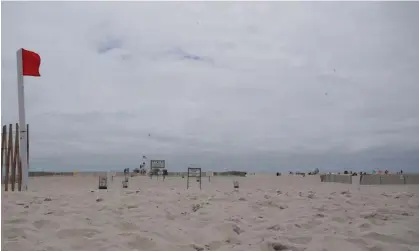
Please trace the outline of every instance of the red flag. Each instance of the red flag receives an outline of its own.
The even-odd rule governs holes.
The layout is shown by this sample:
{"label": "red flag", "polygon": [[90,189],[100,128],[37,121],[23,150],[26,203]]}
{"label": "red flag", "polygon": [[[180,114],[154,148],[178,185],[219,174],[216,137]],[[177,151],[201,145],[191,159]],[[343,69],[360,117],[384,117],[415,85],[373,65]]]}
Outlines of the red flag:
{"label": "red flag", "polygon": [[38,77],[40,76],[39,69],[41,61],[40,55],[36,53],[31,51],[26,50],[22,48],[22,60],[23,76],[33,76]]}

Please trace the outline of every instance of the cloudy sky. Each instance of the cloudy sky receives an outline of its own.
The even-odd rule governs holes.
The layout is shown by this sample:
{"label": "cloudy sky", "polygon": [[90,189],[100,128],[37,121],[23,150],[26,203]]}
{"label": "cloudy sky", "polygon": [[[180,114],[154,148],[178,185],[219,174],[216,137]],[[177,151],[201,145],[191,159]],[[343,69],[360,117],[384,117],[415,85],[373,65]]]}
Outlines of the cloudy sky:
{"label": "cloudy sky", "polygon": [[323,170],[371,170],[375,168],[395,170],[419,170],[419,3],[325,2],[288,2],[250,3],[196,2],[172,3],[108,2],[3,2],[1,14],[1,81],[2,124],[17,123],[16,50],[21,47],[38,52],[42,56],[41,78],[25,77],[26,117],[30,126],[31,154],[31,169],[60,170],[90,170],[134,168],[139,166],[143,154],[150,159],[165,159],[170,170],[185,170],[189,164],[196,164],[207,170],[222,170],[226,169],[266,171],[311,170],[317,167]]}

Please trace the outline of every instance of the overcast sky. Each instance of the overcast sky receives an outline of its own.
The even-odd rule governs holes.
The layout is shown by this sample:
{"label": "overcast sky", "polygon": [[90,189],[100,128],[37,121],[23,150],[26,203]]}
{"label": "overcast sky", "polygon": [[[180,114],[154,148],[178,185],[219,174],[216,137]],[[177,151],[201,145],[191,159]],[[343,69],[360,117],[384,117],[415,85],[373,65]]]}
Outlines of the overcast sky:
{"label": "overcast sky", "polygon": [[25,77],[26,117],[30,125],[31,155],[31,169],[60,170],[90,170],[134,168],[139,166],[143,154],[150,159],[165,159],[169,170],[186,170],[188,164],[196,164],[206,170],[303,171],[318,168],[322,170],[371,170],[375,168],[395,170],[419,170],[419,3],[349,2],[270,2],[236,3],[216,2],[196,3],[84,2],[2,2],[1,31],[2,88],[1,98],[2,124],[17,123],[16,50],[21,47],[38,52],[42,56],[41,78]]}

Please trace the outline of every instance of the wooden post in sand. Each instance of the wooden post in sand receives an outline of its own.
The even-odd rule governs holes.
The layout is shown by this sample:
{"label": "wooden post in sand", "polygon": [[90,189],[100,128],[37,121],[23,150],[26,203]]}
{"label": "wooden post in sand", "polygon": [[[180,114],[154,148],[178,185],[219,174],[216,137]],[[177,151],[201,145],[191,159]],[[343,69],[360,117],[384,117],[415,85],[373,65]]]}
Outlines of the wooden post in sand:
{"label": "wooden post in sand", "polygon": [[2,125],[2,131],[1,148],[1,171],[2,183],[4,182],[3,177],[4,158],[6,147],[7,149],[6,142],[7,142],[6,139],[7,128],[5,124],[3,127]]}
{"label": "wooden post in sand", "polygon": [[[5,182],[4,180],[5,186],[5,191],[8,191],[9,177],[10,177],[9,173],[10,169],[10,161],[11,143],[12,135],[10,134],[11,133],[7,134],[7,130],[6,128],[5,144],[6,148],[5,149],[5,159],[6,157],[5,166]],[[9,133],[12,127],[11,123],[9,126]]]}
{"label": "wooden post in sand", "polygon": [[[11,191],[15,191],[16,184],[17,182],[17,190],[20,191],[22,190],[22,179],[23,175],[22,170],[22,165],[19,152],[20,148],[19,139],[20,141],[19,125],[17,122],[15,126],[15,131],[13,131],[13,125],[9,123],[9,128],[7,131],[7,125],[2,126],[1,158],[2,178],[4,177],[4,190],[7,191],[9,190],[9,183]],[[15,136],[13,140],[13,133],[15,133]],[[4,167],[4,172],[2,171]]]}
{"label": "wooden post in sand", "polygon": [[[16,181],[20,182],[17,179],[16,173],[16,169],[18,165],[19,159],[19,136],[19,127],[18,123],[16,123],[15,140],[13,146],[13,151],[12,158],[11,163],[12,161],[11,167],[12,165],[12,170],[11,185],[12,191],[16,191],[15,190]],[[13,132],[12,130],[11,133]]]}
{"label": "wooden post in sand", "polygon": [[16,123],[15,140],[15,151],[14,160],[15,158],[14,165],[16,169],[17,167],[18,174],[17,178],[18,186],[18,191],[21,191],[22,185],[22,173],[20,156],[19,151],[20,144],[19,143],[19,139],[20,135],[19,130],[19,125],[20,124]]}
{"label": "wooden post in sand", "polygon": [[13,132],[13,125],[11,124],[9,124],[9,137],[8,148],[9,146],[8,153],[9,153],[8,160],[9,160],[8,165],[8,169],[11,169],[11,175],[10,180],[11,186],[11,190],[14,191],[14,186],[15,178],[14,180],[15,170],[13,170]]}

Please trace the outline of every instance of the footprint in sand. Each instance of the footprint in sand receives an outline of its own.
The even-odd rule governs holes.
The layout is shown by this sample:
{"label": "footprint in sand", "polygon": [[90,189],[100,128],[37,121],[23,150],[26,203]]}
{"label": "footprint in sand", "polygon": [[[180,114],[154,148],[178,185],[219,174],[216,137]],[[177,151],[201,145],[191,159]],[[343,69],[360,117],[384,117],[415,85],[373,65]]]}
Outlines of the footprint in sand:
{"label": "footprint in sand", "polygon": [[138,226],[133,223],[129,222],[122,222],[116,226],[118,228],[123,231],[133,231],[138,229]]}
{"label": "footprint in sand", "polygon": [[44,247],[40,249],[36,249],[36,251],[61,251],[63,250],[55,247],[49,246],[45,246],[47,247]]}
{"label": "footprint in sand", "polygon": [[[316,227],[322,224],[322,221],[317,220],[313,219],[314,220],[311,220],[303,224],[299,225],[301,227],[308,230],[309,229],[315,228]],[[297,224],[294,226],[298,227],[297,225],[299,224]]]}
{"label": "footprint in sand", "polygon": [[261,248],[262,251],[283,251],[290,250],[293,248],[281,243],[275,242],[270,242],[268,243],[264,243]]}
{"label": "footprint in sand", "polygon": [[217,227],[217,228],[220,232],[226,236],[234,236],[239,235],[244,232],[244,231],[239,228],[240,227],[235,224],[231,223],[225,223],[218,226]]}
{"label": "footprint in sand", "polygon": [[3,237],[7,239],[8,240],[12,240],[16,239],[20,237],[22,238],[26,238],[26,236],[24,230],[20,228],[4,228],[2,232]]}
{"label": "footprint in sand", "polygon": [[364,247],[368,246],[368,243],[364,240],[360,238],[349,238],[345,240],[348,242],[354,244],[361,248]]}
{"label": "footprint in sand", "polygon": [[292,243],[298,244],[302,244],[306,245],[310,243],[312,241],[312,237],[308,236],[303,236],[299,237],[292,237],[287,239]]}
{"label": "footprint in sand", "polygon": [[359,227],[361,231],[365,231],[371,229],[371,224],[367,223],[363,223],[359,225]]}
{"label": "footprint in sand", "polygon": [[7,224],[22,224],[27,222],[27,219],[21,218],[17,218],[9,220],[4,220],[4,222],[2,223]]}
{"label": "footprint in sand", "polygon": [[49,220],[37,220],[39,221],[35,221],[32,223],[35,228],[40,229],[44,229],[48,228],[51,229],[57,229],[61,226],[57,223],[55,223]]}
{"label": "footprint in sand", "polygon": [[367,238],[391,244],[407,244],[412,245],[414,246],[419,245],[419,241],[418,240],[413,238],[409,238],[409,240],[406,240],[402,239],[389,235],[382,234],[374,232],[372,232],[365,235],[364,234],[364,238]]}
{"label": "footprint in sand", "polygon": [[340,223],[344,223],[348,220],[347,219],[340,217],[333,217],[332,220],[333,221]]}
{"label": "footprint in sand", "polygon": [[209,250],[216,250],[220,248],[222,248],[220,247],[224,244],[220,241],[212,241],[212,242],[206,245],[205,246],[206,249]]}
{"label": "footprint in sand", "polygon": [[269,230],[277,231],[281,230],[281,229],[280,225],[276,224],[274,225],[273,225],[267,228]]}
{"label": "footprint in sand", "polygon": [[132,249],[136,249],[140,250],[144,249],[145,250],[149,250],[153,249],[156,245],[156,243],[150,238],[143,237],[136,235],[127,242],[128,247]]}
{"label": "footprint in sand", "polygon": [[96,235],[102,232],[99,231],[94,229],[82,228],[75,228],[73,229],[63,229],[58,231],[57,233],[57,237],[61,239],[63,239],[75,237],[84,237],[91,238]]}

